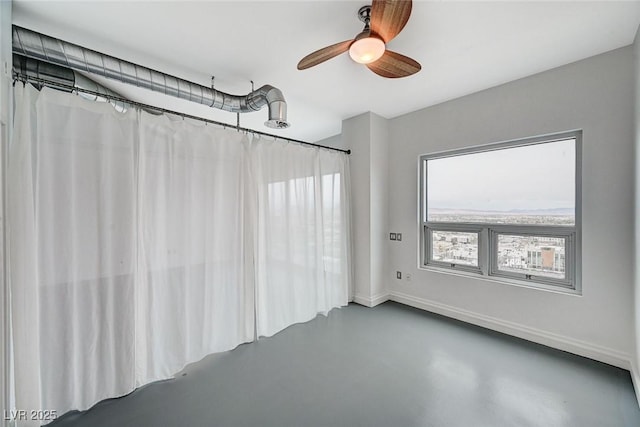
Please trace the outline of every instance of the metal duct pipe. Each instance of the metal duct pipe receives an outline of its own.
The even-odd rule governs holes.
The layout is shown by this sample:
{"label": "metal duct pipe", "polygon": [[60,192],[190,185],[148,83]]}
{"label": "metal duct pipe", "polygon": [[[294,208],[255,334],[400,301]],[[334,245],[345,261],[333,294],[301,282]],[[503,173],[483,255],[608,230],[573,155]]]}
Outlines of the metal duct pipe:
{"label": "metal duct pipe", "polygon": [[[105,96],[94,95],[84,92],[77,92],[81,96],[92,101],[109,102],[119,111],[124,112],[131,106],[123,102],[114,100],[113,97],[122,98],[121,95],[69,68],[25,57],[17,54],[13,54],[13,71],[18,74],[37,79],[49,81],[55,84],[56,89],[70,92],[75,88],[88,90]],[[149,111],[150,112],[156,114],[155,112]]]}
{"label": "metal duct pipe", "polygon": [[133,85],[230,112],[243,113],[257,111],[267,104],[269,108],[269,117],[265,125],[272,128],[286,128],[290,126],[287,120],[286,100],[280,90],[268,84],[244,96],[232,95],[126,61],[13,25],[13,51],[27,57],[78,70],[99,75]]}

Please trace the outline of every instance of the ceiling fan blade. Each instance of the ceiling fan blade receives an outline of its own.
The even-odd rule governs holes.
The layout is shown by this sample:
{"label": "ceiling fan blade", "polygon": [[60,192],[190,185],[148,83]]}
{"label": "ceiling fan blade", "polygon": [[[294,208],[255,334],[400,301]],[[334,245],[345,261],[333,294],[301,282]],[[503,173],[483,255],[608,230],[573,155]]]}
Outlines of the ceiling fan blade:
{"label": "ceiling fan blade", "polygon": [[299,70],[303,70],[315,66],[334,57],[347,51],[354,40],[347,40],[324,48],[316,51],[306,56],[298,63],[297,68]]}
{"label": "ceiling fan blade", "polygon": [[409,76],[416,73],[421,70],[421,65],[414,60],[408,57],[392,51],[386,50],[382,57],[376,61],[367,65],[368,68],[375,73],[383,77],[390,78],[399,78]]}
{"label": "ceiling fan blade", "polygon": [[412,8],[412,0],[373,0],[371,11],[370,27],[372,31],[381,37],[386,44],[399,34],[406,24],[410,16]]}

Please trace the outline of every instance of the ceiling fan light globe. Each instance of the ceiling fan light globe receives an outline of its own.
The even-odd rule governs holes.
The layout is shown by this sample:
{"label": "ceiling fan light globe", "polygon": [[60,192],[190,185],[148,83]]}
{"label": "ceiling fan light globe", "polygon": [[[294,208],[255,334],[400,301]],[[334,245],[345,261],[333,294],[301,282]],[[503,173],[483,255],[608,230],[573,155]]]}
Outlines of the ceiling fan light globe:
{"label": "ceiling fan light globe", "polygon": [[368,64],[376,61],[385,53],[385,43],[380,39],[376,37],[364,37],[353,42],[349,49],[349,55],[355,62],[363,64]]}

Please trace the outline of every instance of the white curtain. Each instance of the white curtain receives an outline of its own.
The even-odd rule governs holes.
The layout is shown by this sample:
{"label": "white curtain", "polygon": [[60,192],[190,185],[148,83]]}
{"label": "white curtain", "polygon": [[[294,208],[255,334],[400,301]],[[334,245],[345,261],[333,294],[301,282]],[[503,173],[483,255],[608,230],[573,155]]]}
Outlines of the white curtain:
{"label": "white curtain", "polygon": [[140,122],[139,203],[140,250],[139,277],[136,283],[139,335],[136,341],[137,385],[170,376],[182,368],[186,362],[198,360],[208,354],[233,348],[240,343],[252,341],[254,336],[254,304],[252,283],[244,270],[244,227],[246,211],[244,207],[244,175],[246,136],[202,124],[198,125],[180,119],[172,120],[166,116],[156,117],[142,113]]}
{"label": "white curtain", "polygon": [[62,411],[73,408],[87,408],[98,400],[127,393],[134,387],[135,302],[134,287],[136,251],[135,196],[136,192],[135,157],[136,113],[119,114],[108,105],[92,103],[46,90],[40,95],[33,87],[16,85],[15,137],[10,150],[9,186],[10,190],[9,210],[10,261],[13,325],[16,407],[20,409],[41,409]]}
{"label": "white curtain", "polygon": [[154,116],[141,111],[116,112],[112,107],[48,89],[39,92],[30,86],[16,85],[15,131],[9,158],[9,228],[16,408],[56,410],[86,409],[101,399],[123,395],[142,384],[172,376],[188,363],[253,340],[255,335],[271,335],[291,324],[307,320],[347,303],[350,275],[348,164],[344,154],[290,144],[249,138],[243,134],[169,116]]}
{"label": "white curtain", "polygon": [[257,140],[253,143],[252,158],[252,169],[257,188],[258,203],[257,208],[256,278],[258,325],[258,335],[270,336],[292,324],[310,320],[320,313],[327,313],[331,308],[348,304],[349,288],[349,258],[350,252],[348,226],[349,222],[346,157],[342,153],[318,149],[311,149],[299,145]]}

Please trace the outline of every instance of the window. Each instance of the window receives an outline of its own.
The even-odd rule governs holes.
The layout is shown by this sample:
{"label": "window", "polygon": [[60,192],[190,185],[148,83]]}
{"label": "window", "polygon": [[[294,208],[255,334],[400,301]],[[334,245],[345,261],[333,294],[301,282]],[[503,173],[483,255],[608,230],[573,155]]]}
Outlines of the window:
{"label": "window", "polygon": [[579,291],[580,231],[580,166],[581,130],[559,134],[525,139],[421,156],[421,256],[423,267],[452,270],[462,273],[517,284],[547,288]]}

